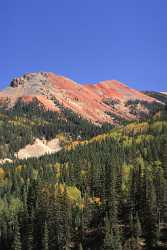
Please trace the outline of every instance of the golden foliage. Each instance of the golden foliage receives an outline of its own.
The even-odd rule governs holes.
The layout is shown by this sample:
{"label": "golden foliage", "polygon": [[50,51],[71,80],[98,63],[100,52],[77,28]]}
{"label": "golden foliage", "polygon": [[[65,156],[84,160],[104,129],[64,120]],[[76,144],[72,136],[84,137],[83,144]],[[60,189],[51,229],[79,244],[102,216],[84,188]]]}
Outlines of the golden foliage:
{"label": "golden foliage", "polygon": [[3,180],[4,179],[6,174],[4,169],[1,167],[0,170],[0,180]]}
{"label": "golden foliage", "polygon": [[100,197],[90,197],[89,199],[88,197],[88,201],[90,204],[94,204],[100,206],[102,202],[101,203]]}
{"label": "golden foliage", "polygon": [[68,199],[78,205],[81,203],[81,193],[79,189],[77,187],[73,186],[66,186],[66,184],[64,183],[60,183],[55,185],[56,190],[56,194],[63,194],[66,190]]}
{"label": "golden foliage", "polygon": [[129,134],[136,135],[144,132],[144,133],[148,131],[149,127],[149,124],[146,122],[142,122],[144,123],[132,123],[126,126],[123,131],[124,131],[124,134],[129,135]]}

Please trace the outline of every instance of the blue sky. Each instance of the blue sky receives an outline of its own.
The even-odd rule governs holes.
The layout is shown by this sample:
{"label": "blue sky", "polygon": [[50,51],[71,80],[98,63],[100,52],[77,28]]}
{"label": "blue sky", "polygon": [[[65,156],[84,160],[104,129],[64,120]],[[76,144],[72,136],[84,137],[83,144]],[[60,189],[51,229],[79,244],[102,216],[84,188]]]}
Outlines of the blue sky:
{"label": "blue sky", "polygon": [[46,0],[6,0],[1,2],[0,11],[0,29],[1,33],[0,42],[0,89],[8,85],[11,79],[27,72],[46,71],[50,71],[67,76],[81,83],[93,83],[107,79],[117,79],[133,87],[143,90],[167,90],[167,17],[166,13],[167,7],[167,0]]}

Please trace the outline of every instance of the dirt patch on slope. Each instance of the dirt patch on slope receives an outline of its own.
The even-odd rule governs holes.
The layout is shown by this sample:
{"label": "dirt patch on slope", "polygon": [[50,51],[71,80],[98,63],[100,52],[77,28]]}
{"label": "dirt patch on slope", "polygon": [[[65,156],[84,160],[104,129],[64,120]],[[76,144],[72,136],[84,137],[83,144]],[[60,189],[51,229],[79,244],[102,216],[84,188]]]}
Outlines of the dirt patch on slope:
{"label": "dirt patch on slope", "polygon": [[61,150],[60,142],[58,138],[56,138],[49,141],[37,139],[36,138],[33,144],[29,144],[27,145],[23,148],[18,151],[15,155],[18,159],[25,159],[35,157],[39,157],[46,154],[50,154],[55,153]]}

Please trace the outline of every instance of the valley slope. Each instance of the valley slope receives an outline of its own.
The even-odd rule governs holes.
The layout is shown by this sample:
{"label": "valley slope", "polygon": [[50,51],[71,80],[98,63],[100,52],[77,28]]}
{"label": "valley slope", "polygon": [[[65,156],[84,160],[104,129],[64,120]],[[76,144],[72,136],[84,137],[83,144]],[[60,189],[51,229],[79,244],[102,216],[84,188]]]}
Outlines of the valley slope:
{"label": "valley slope", "polygon": [[166,249],[167,211],[167,118],[166,94],[153,92],[141,93],[115,80],[102,82],[94,85],[87,84],[81,85],[69,79],[49,73],[31,73],[15,79],[11,82],[10,86],[0,93],[0,160],[0,212],[0,249],[7,250],[15,249],[34,250],[55,250],[70,249],[99,250],[104,249],[123,250]]}

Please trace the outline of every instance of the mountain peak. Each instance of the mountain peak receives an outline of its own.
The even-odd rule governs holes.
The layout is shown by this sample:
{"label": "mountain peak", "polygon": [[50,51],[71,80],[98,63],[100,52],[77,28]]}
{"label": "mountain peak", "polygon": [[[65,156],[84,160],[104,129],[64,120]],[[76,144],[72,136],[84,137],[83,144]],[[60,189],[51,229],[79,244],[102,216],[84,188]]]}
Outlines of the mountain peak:
{"label": "mountain peak", "polygon": [[46,72],[38,72],[36,73],[29,73],[22,75],[24,76],[18,77],[16,78],[11,81],[10,86],[15,88],[16,87],[20,86],[21,84],[21,86],[28,82],[34,81],[34,82],[38,81],[39,83],[42,79],[46,79],[48,75],[48,73]]}
{"label": "mountain peak", "polygon": [[67,108],[72,110],[79,115],[95,123],[115,123],[113,116],[128,120],[136,119],[136,115],[132,113],[126,105],[128,100],[136,100],[149,102],[153,102],[156,100],[134,89],[130,88],[126,85],[116,80],[110,80],[102,81],[96,84],[88,84],[82,85],[66,77],[49,72],[38,72],[36,73],[28,73],[16,78],[11,81],[10,86],[1,92],[0,93],[1,102],[5,98],[11,99],[10,106],[15,105],[18,99],[28,103],[35,99],[47,109],[54,111],[60,111],[58,103]]}

